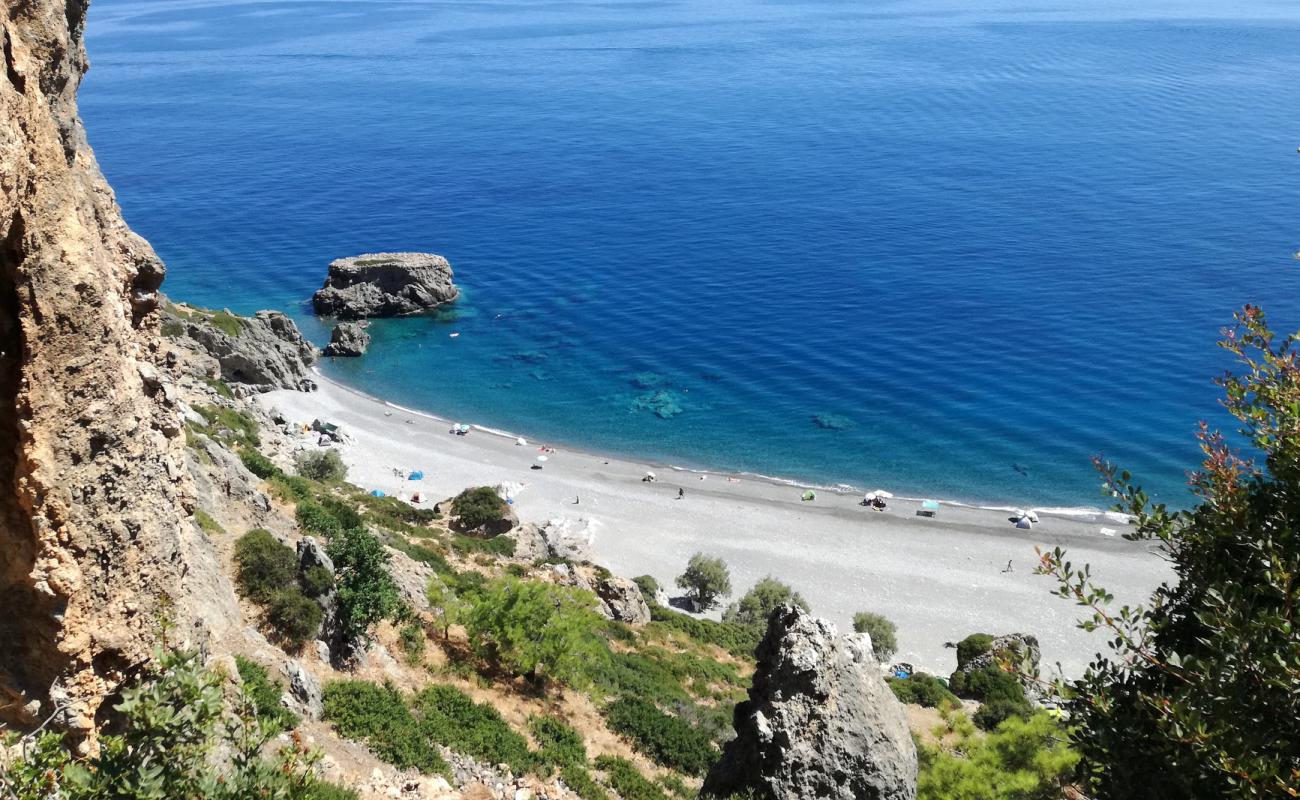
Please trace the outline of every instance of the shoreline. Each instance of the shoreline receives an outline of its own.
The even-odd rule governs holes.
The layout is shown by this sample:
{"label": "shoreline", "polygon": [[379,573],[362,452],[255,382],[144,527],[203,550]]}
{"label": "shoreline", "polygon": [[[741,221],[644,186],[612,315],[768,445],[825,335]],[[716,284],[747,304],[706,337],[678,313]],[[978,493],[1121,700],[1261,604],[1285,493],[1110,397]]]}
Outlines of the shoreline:
{"label": "shoreline", "polygon": [[[827,492],[845,496],[862,495],[868,488],[844,483],[828,484],[749,471],[734,471],[681,465],[631,454],[605,453],[578,445],[566,443],[561,449],[595,458],[643,464],[653,469],[710,477],[731,478],[765,482],[771,485]],[[988,504],[929,496],[895,494],[894,500],[919,503],[925,500],[933,500],[942,506],[982,511],[1011,513],[1018,509],[1031,509],[1040,515],[1081,518],[1102,521],[1109,525],[1126,526],[1129,515],[1091,506],[1056,506]],[[419,410],[395,403],[324,374],[317,365],[310,368],[319,382],[329,384],[334,388],[397,411],[446,424],[461,422],[433,412]],[[526,434],[469,422],[471,430],[513,441],[522,437],[530,443],[539,442]],[[889,490],[889,486],[876,486],[872,488]]]}
{"label": "shoreline", "polygon": [[[1104,637],[1078,631],[1079,608],[1053,595],[1054,581],[1034,574],[1035,548],[1067,547],[1075,563],[1088,562],[1119,604],[1142,601],[1170,571],[1143,543],[1128,542],[1118,535],[1122,525],[1103,517],[1056,516],[1039,509],[1041,523],[1028,531],[1014,528],[1005,511],[944,504],[934,519],[916,516],[918,501],[894,497],[884,513],[862,508],[859,494],[819,492],[814,502],[801,502],[801,486],[754,477],[669,470],[658,465],[557,447],[537,470],[538,442],[519,447],[510,432],[479,427],[467,436],[449,435],[450,420],[388,402],[323,377],[316,392],[279,391],[255,396],[257,402],[300,424],[317,418],[339,424],[349,441],[339,448],[354,484],[408,500],[418,490],[426,504],[445,499],[472,485],[512,485],[515,510],[522,522],[574,519],[591,532],[596,561],[626,578],[649,573],[669,590],[695,551],[721,557],[730,567],[734,602],[758,579],[770,574],[801,592],[816,614],[847,630],[855,611],[883,613],[898,625],[899,652],[891,658],[945,677],[955,666],[955,656],[945,645],[975,632],[1035,634],[1040,640],[1044,673],[1059,661],[1067,676],[1078,675],[1104,645]],[[395,470],[424,472],[420,481],[402,479]],[[654,484],[641,482],[646,470],[663,470]],[[315,435],[300,437],[302,447],[316,449]],[[1117,529],[1115,535],[1102,535],[1101,527]]]}

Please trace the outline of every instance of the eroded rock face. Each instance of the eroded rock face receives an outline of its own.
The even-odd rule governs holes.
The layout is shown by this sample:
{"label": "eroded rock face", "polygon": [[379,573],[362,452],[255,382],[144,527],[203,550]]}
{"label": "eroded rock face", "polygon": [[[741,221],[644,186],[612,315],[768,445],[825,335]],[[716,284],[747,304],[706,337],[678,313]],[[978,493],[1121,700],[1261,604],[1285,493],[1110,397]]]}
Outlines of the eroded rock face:
{"label": "eroded rock face", "polygon": [[427,253],[375,253],[331,261],[325,285],[312,296],[316,314],[347,320],[408,315],[431,309],[455,299],[459,292],[452,282],[453,272],[447,260],[439,255]]}
{"label": "eroded rock face", "polygon": [[702,792],[723,797],[748,791],[756,798],[799,800],[816,797],[840,800],[910,800],[916,796],[917,758],[902,707],[883,680],[873,657],[869,638],[857,634],[840,637],[833,625],[789,604],[778,607],[769,618],[767,633],[756,651],[758,662],[748,700],[737,705],[734,716],[737,738],[726,746],[722,757],[706,777]]}
{"label": "eroded rock face", "polygon": [[0,641],[0,718],[23,725],[56,713],[52,725],[68,730],[85,751],[93,746],[95,716],[131,667],[149,656],[162,606],[168,600],[181,637],[200,639],[202,613],[184,576],[193,567],[192,548],[202,544],[188,520],[193,506],[174,394],[152,367],[160,361],[158,295],[165,268],[147,243],[129,230],[85,140],[74,97],[87,63],[82,42],[86,3],[60,0],[9,3],[0,27],[0,333]]}
{"label": "eroded rock face", "polygon": [[371,340],[369,335],[361,325],[355,323],[341,322],[332,330],[330,343],[323,350],[323,355],[331,357],[359,357],[365,353]]}
{"label": "eroded rock face", "polygon": [[254,317],[238,317],[237,331],[234,335],[202,319],[183,320],[184,334],[219,363],[222,378],[233,387],[253,392],[263,392],[281,389],[312,391],[318,388],[310,368],[317,362],[317,349],[303,338],[296,324],[286,315],[277,311],[259,311]]}

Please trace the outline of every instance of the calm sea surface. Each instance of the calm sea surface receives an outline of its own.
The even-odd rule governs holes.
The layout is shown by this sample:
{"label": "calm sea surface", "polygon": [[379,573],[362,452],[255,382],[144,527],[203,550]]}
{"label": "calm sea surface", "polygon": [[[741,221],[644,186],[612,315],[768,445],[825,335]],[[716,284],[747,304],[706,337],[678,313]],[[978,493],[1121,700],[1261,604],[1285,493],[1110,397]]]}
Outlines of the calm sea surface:
{"label": "calm sea surface", "polygon": [[327,336],[304,305],[333,257],[380,250],[435,250],[452,260],[465,299],[437,317],[377,322],[369,356],[324,366],[329,375],[397,402],[562,443],[693,466],[741,470],[986,503],[1101,505],[1089,456],[1119,460],[1162,499],[1181,504],[1197,419],[1220,421],[1212,379],[1227,364],[1213,342],[1240,303],[1263,303],[1278,327],[1300,328],[1300,276],[1292,256],[1300,237],[1300,4],[1285,2],[1012,2],[1008,0],[568,2],[94,0],[87,37],[93,66],[80,100],[92,142],[131,223],[170,264],[166,289],[173,297],[238,311],[285,308],[318,340]]}

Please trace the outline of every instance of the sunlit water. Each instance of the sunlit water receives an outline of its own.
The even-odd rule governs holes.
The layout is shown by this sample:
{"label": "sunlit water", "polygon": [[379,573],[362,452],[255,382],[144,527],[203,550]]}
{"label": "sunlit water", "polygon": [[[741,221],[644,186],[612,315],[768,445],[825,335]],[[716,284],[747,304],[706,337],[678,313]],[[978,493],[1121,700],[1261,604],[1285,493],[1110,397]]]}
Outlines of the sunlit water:
{"label": "sunlit water", "polygon": [[332,258],[373,250],[431,250],[451,259],[465,296],[449,314],[377,323],[369,356],[324,366],[329,375],[404,404],[564,443],[685,465],[741,470],[981,502],[1101,505],[1089,458],[1100,453],[1123,463],[1162,498],[1183,503],[1197,419],[1219,420],[1212,378],[1226,365],[1216,332],[1242,302],[1263,303],[1281,327],[1300,326],[1300,283],[1294,266],[1300,167],[1300,7],[1257,1],[1226,3],[834,2],[494,2],[95,0],[87,38],[93,66],[81,96],[92,143],[130,221],[170,264],[166,290],[180,299],[247,312],[270,306],[291,311],[315,339],[325,338],[304,305]]}

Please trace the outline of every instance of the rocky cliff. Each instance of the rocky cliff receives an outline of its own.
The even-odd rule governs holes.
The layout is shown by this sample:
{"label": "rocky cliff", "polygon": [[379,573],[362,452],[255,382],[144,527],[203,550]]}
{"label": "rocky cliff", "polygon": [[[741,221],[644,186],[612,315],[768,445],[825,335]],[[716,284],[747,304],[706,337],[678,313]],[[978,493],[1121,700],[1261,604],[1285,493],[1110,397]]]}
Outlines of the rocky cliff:
{"label": "rocky cliff", "polygon": [[185,471],[178,411],[152,364],[159,355],[157,295],[165,269],[148,244],[128,229],[86,141],[74,98],[87,64],[82,39],[86,5],[76,0],[14,0],[0,22],[4,74],[0,78],[0,482],[0,643],[0,714],[9,721],[26,725],[51,716],[85,746],[93,742],[93,726],[105,696],[148,654],[156,621],[166,606],[186,636],[198,614],[182,590],[194,530],[189,523],[192,487]]}

